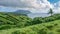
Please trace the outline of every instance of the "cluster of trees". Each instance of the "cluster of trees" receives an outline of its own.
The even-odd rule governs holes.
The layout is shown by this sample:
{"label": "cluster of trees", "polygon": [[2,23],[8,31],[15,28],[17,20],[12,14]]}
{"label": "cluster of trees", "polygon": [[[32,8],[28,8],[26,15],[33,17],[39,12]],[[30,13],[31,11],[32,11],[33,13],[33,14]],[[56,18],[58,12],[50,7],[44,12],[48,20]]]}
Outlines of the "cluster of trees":
{"label": "cluster of trees", "polygon": [[33,19],[33,23],[35,24],[44,23],[50,22],[55,20],[59,20],[60,18],[60,14],[54,14],[54,15],[47,17],[43,18],[41,17],[37,17]]}

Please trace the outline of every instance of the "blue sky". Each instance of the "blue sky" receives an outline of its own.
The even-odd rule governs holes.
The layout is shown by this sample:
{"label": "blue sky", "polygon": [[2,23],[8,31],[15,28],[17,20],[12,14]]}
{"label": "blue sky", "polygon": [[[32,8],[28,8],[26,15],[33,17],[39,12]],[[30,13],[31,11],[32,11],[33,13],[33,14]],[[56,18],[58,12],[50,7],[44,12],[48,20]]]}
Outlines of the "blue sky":
{"label": "blue sky", "polygon": [[[9,12],[9,11],[11,12],[16,10],[20,10],[18,8],[28,8],[29,10],[32,10],[32,11],[37,11],[38,13],[39,11],[43,11],[44,12],[46,10],[46,8],[49,8],[54,6],[57,5],[57,2],[59,2],[60,0],[49,0],[47,1],[47,0],[40,0],[40,1],[38,1],[38,3],[36,3],[37,0],[0,0],[0,11],[2,11],[2,12]],[[60,11],[60,7],[59,8],[58,7],[56,11],[59,10]],[[38,3],[40,3],[39,5]],[[58,4],[60,6],[59,4],[60,4],[60,3]],[[54,8],[55,11],[55,8]],[[9,1],[7,2],[7,1]],[[50,4],[50,3],[52,3]],[[11,8],[11,7],[13,7]],[[16,8],[16,7],[18,7]],[[31,8],[33,8],[31,9]],[[43,2],[42,2],[43,1]],[[15,7],[15,8],[14,8]],[[33,10],[32,9],[33,9]],[[35,10],[36,9],[36,10]],[[43,11],[44,10],[44,11]]]}
{"label": "blue sky", "polygon": [[52,3],[56,3],[56,2],[60,1],[60,0],[47,0]]}
{"label": "blue sky", "polygon": [[10,11],[11,12],[17,10],[15,8],[5,7],[0,7],[0,11],[5,12],[9,12]]}

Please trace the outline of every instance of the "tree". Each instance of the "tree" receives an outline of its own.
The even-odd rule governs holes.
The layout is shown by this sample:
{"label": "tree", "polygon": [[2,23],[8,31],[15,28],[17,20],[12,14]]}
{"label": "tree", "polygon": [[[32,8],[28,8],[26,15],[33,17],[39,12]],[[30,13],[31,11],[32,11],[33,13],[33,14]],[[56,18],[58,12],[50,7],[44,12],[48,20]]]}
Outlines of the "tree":
{"label": "tree", "polygon": [[35,17],[32,22],[34,23],[32,24],[36,24],[43,23],[45,22],[43,18],[41,17]]}
{"label": "tree", "polygon": [[52,17],[53,11],[50,7],[49,13],[47,14],[51,14]]}

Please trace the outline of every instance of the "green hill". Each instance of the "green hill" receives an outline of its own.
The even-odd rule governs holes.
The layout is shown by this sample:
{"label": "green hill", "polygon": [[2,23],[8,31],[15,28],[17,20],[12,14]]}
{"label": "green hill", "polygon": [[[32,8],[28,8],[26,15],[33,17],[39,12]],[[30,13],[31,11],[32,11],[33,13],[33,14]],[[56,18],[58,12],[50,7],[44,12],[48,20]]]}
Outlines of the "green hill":
{"label": "green hill", "polygon": [[46,23],[39,24],[31,26],[28,26],[24,28],[14,28],[6,30],[2,30],[1,29],[0,34],[15,34],[13,33],[17,34],[21,33],[19,34],[60,34],[60,20],[55,20],[57,21],[54,21]]}
{"label": "green hill", "polygon": [[27,16],[21,15],[17,15],[9,13],[0,13],[0,34],[60,34],[60,14],[58,14],[51,16],[43,18],[41,17],[37,17],[33,19],[32,19]]}
{"label": "green hill", "polygon": [[[9,27],[10,25],[15,27],[24,27],[27,23],[30,23],[32,20],[31,18],[28,18],[28,16],[24,16],[24,15],[15,15],[15,14],[11,14],[11,13],[8,14],[8,13],[0,13],[0,26],[2,26],[5,25],[6,28],[7,26]],[[0,30],[1,30],[1,27]],[[8,25],[9,25],[9,26]]]}

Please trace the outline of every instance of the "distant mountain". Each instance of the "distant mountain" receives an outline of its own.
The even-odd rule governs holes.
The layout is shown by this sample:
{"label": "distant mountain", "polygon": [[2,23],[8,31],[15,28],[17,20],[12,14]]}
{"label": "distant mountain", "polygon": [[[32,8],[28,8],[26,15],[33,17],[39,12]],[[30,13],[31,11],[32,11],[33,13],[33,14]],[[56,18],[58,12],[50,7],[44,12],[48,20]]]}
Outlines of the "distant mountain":
{"label": "distant mountain", "polygon": [[27,14],[32,13],[28,10],[18,10],[13,13],[20,14]]}
{"label": "distant mountain", "polygon": [[19,15],[23,15],[27,16],[27,14],[32,13],[28,10],[17,10],[13,12],[3,12],[6,14],[10,14]]}
{"label": "distant mountain", "polygon": [[28,10],[17,10],[13,12],[2,12],[0,13],[9,14],[18,15],[22,15],[27,16],[27,14],[32,13]]}

